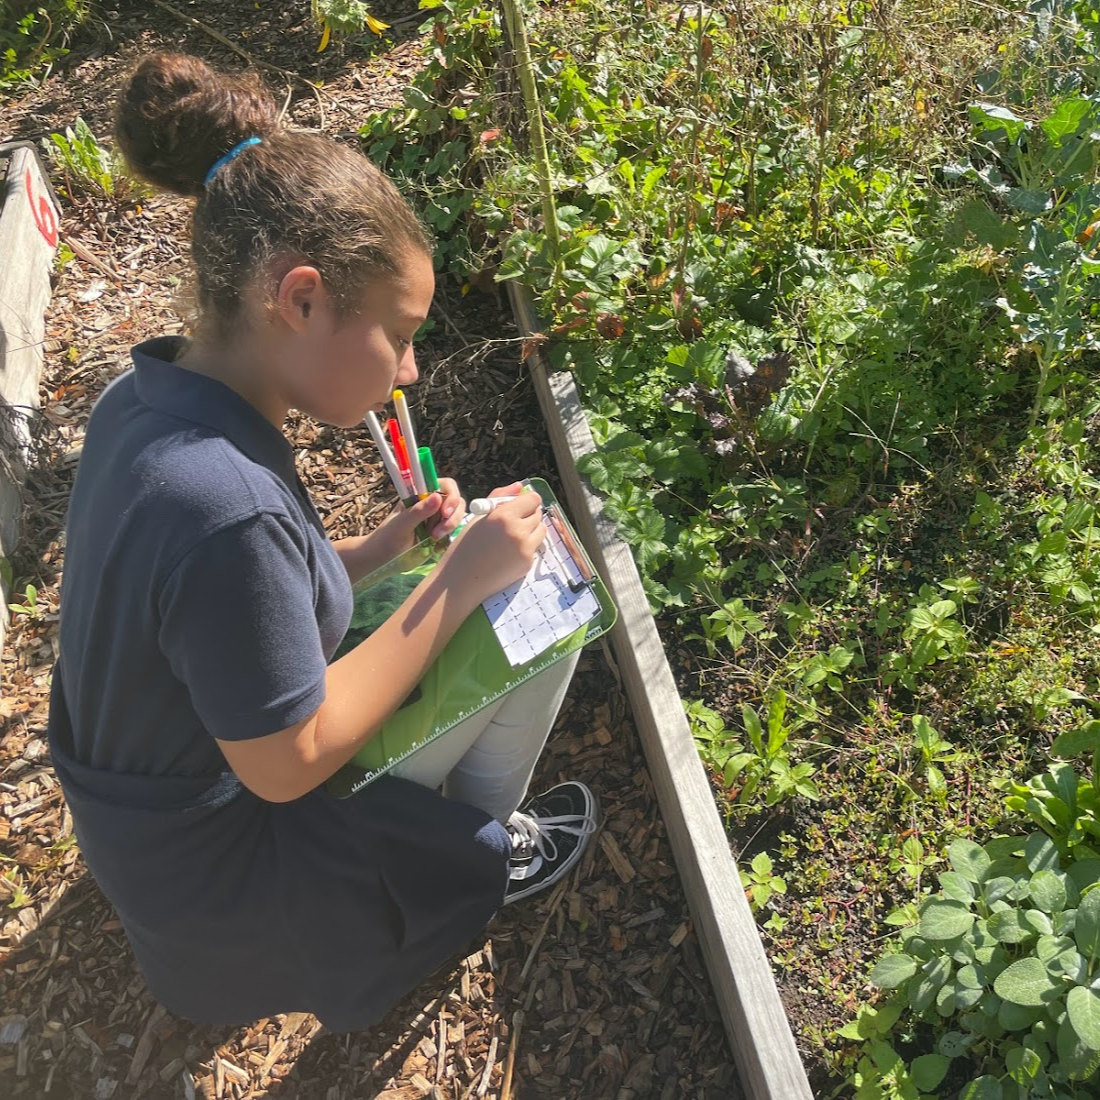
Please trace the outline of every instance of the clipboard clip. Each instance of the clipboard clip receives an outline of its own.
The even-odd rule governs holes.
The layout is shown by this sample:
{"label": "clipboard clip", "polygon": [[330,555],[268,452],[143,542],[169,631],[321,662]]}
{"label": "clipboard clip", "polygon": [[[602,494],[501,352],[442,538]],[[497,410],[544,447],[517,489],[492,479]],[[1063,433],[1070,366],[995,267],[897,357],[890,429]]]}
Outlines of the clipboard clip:
{"label": "clipboard clip", "polygon": [[[570,558],[580,574],[579,580],[573,578],[566,569],[565,579],[571,592],[579,593],[592,585],[595,575],[584,551],[572,533],[568,522],[557,503],[554,502],[543,506],[543,512],[561,539]],[[554,547],[554,554],[558,553]]]}

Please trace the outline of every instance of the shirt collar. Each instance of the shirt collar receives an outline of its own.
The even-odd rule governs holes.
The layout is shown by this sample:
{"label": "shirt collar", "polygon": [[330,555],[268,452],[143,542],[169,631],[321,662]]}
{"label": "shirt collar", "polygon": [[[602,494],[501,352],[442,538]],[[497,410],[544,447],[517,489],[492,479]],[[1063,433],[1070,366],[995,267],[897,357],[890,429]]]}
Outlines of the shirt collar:
{"label": "shirt collar", "polygon": [[133,348],[131,354],[134,363],[136,392],[141,401],[152,408],[208,428],[224,436],[252,460],[282,475],[293,484],[296,480],[293,450],[284,435],[251,404],[224,383],[177,365],[175,361],[187,347],[187,339],[179,336],[167,336],[146,341]]}

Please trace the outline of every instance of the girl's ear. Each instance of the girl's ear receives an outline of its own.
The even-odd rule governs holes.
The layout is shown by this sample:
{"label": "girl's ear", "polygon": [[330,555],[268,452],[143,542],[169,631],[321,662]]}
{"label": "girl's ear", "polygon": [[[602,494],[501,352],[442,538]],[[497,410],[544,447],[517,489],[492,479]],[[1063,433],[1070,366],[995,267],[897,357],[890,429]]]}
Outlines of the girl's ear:
{"label": "girl's ear", "polygon": [[306,265],[300,265],[293,268],[284,275],[278,286],[276,304],[278,315],[294,332],[301,334],[309,327],[312,317],[316,315],[324,295],[323,281],[316,268]]}

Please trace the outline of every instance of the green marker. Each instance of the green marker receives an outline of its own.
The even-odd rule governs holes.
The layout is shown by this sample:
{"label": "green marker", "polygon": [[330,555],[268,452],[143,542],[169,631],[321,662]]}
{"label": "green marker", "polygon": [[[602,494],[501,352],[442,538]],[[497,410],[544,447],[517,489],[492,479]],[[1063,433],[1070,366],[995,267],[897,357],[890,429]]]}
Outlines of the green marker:
{"label": "green marker", "polygon": [[432,454],[429,447],[421,446],[417,450],[427,493],[440,492],[440,486]]}
{"label": "green marker", "polygon": [[[428,494],[442,492],[435,467],[434,460],[429,448],[425,446],[418,446],[417,451],[424,480],[425,488]],[[422,542],[430,537],[424,525],[422,524],[417,527],[418,537]],[[408,504],[416,504],[414,497]]]}
{"label": "green marker", "polygon": [[[418,447],[417,450],[422,472],[425,482],[425,487],[428,494],[441,491],[432,455],[428,447]],[[413,507],[418,501],[416,496],[405,497],[403,502],[406,507]]]}

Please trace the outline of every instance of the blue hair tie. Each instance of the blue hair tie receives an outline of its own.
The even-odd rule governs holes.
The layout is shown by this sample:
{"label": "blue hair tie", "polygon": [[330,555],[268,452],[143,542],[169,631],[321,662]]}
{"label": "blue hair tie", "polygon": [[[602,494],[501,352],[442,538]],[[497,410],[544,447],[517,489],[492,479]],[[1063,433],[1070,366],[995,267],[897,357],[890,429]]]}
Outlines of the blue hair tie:
{"label": "blue hair tie", "polygon": [[253,136],[241,141],[215,162],[208,171],[203,182],[204,188],[209,186],[216,173],[225,165],[234,159],[248,147],[261,143],[261,137]]}

